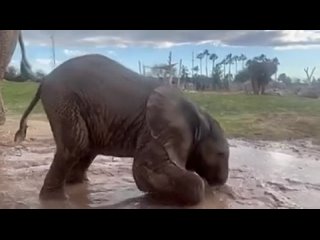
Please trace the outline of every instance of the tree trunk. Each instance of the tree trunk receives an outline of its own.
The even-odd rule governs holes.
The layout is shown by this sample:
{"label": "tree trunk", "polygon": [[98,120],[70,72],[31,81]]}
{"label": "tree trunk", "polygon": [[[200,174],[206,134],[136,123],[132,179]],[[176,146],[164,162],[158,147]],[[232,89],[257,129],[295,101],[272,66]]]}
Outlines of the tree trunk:
{"label": "tree trunk", "polygon": [[235,76],[237,73],[237,61],[235,61]]}
{"label": "tree trunk", "polygon": [[194,69],[193,71],[194,67],[194,52],[192,52],[192,65],[191,74],[191,78],[193,78],[194,74]]}
{"label": "tree trunk", "polygon": [[258,95],[259,93],[259,87],[257,83],[257,80],[252,78],[251,81],[252,85],[252,89],[255,95]]}
{"label": "tree trunk", "polygon": [[206,55],[206,77],[208,77],[208,72],[207,63],[208,55]]}
{"label": "tree trunk", "polygon": [[212,77],[214,73],[214,68],[215,60],[213,60],[212,67]]}
{"label": "tree trunk", "polygon": [[200,74],[202,77],[202,59],[200,59]]}

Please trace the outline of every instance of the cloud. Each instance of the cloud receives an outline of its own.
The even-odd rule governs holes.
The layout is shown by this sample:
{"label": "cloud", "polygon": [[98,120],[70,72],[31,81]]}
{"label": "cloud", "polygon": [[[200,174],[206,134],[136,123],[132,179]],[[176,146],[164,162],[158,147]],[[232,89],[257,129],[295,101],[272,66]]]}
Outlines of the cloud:
{"label": "cloud", "polygon": [[52,64],[52,59],[46,58],[39,58],[35,59],[35,61],[37,64],[46,65]]}
{"label": "cloud", "polygon": [[[32,67],[33,72],[34,71],[41,70],[45,72],[46,73],[48,73],[53,70],[53,60],[50,58],[36,58],[34,61],[30,60],[30,63]],[[62,61],[58,60],[56,60],[56,67],[62,63]]]}
{"label": "cloud", "polygon": [[63,51],[66,56],[70,57],[74,57],[84,55],[87,53],[85,51],[77,50],[64,49]]}
{"label": "cloud", "polygon": [[274,47],[275,50],[280,51],[297,50],[303,50],[316,49],[320,49],[320,44],[318,45],[292,45],[284,46]]}
{"label": "cloud", "polygon": [[320,30],[23,30],[24,38],[32,45],[38,45],[43,44],[50,45],[51,41],[50,36],[54,36],[56,45],[64,48],[73,47],[110,47],[125,48],[133,46],[143,47],[164,48],[170,48],[176,46],[181,46],[191,44],[195,44],[199,45],[206,44],[210,44],[222,47],[227,46],[240,47],[255,46],[278,47],[294,45],[320,45]]}

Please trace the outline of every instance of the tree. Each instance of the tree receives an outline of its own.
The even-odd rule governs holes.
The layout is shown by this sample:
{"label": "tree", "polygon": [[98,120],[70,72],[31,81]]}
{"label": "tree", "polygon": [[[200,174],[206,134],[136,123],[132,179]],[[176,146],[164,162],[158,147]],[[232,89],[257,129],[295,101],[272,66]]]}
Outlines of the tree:
{"label": "tree", "polygon": [[286,73],[281,73],[278,78],[279,82],[282,82],[286,84],[287,85],[292,83],[292,79],[285,74]]}
{"label": "tree", "polygon": [[310,84],[311,84],[311,80],[314,73],[316,69],[315,67],[314,67],[311,72],[310,74],[309,72],[309,68],[304,69],[305,72],[307,76],[307,83]]}
{"label": "tree", "polygon": [[209,58],[212,62],[212,76],[215,68],[215,62],[218,58],[218,56],[214,53],[212,54],[211,54]]}
{"label": "tree", "polygon": [[210,54],[208,50],[206,50],[208,49],[204,50],[203,55],[205,56],[206,66],[206,77],[208,77],[208,71],[207,64],[208,56],[210,56]]}
{"label": "tree", "polygon": [[243,54],[241,54],[239,58],[239,61],[243,62],[242,63],[242,71],[244,69],[244,65],[246,60],[247,60],[247,57]]}
{"label": "tree", "polygon": [[238,73],[237,64],[239,60],[240,57],[236,55],[234,56],[233,56],[232,60],[235,64],[235,74],[237,74]]}
{"label": "tree", "polygon": [[226,59],[224,59],[217,65],[223,65],[224,66],[223,73],[223,78],[225,78],[226,74]]}
{"label": "tree", "polygon": [[189,72],[188,68],[184,65],[182,65],[181,70],[181,75],[180,80],[181,78],[181,84],[184,85],[188,82],[189,82]]}
{"label": "tree", "polygon": [[38,77],[36,78],[40,80],[38,80],[39,82],[42,78],[43,80],[43,77],[47,76],[46,75],[42,70],[37,70],[35,73],[35,75]]}
{"label": "tree", "polygon": [[[276,66],[280,65],[280,63],[278,59],[279,58],[274,58],[273,60],[274,64],[278,65]],[[275,73],[275,81],[277,81],[277,75],[278,67]]]}
{"label": "tree", "polygon": [[151,76],[154,77],[158,78],[169,79],[170,77],[170,75],[175,76],[176,76],[177,72],[177,68],[173,66],[170,66],[166,64],[155,64],[154,66],[150,67],[151,72],[150,73]]}
{"label": "tree", "polygon": [[263,62],[267,60],[266,55],[264,54],[259,55],[261,56],[256,57],[253,59],[254,61]]}
{"label": "tree", "polygon": [[19,82],[24,82],[28,80],[30,80],[24,77],[18,72],[17,68],[13,66],[9,66],[6,72],[5,71],[4,79],[8,80],[6,81]]}
{"label": "tree", "polygon": [[237,82],[243,83],[249,80],[250,78],[250,74],[248,70],[249,69],[244,69],[240,71],[239,70],[238,74],[236,74],[234,81]]}
{"label": "tree", "polygon": [[[193,67],[192,71],[197,73],[195,74],[197,75],[199,71],[199,66],[194,66],[196,67]],[[193,77],[193,76],[192,75],[192,77]]]}
{"label": "tree", "polygon": [[197,56],[198,60],[199,58],[200,66],[200,75],[202,75],[202,60],[204,56],[204,54],[203,53],[199,53]]}
{"label": "tree", "polygon": [[233,63],[233,59],[232,54],[228,54],[226,57],[226,64],[229,64],[228,81],[229,79],[229,78],[231,75],[231,66]]}
{"label": "tree", "polygon": [[14,81],[18,76],[18,70],[13,66],[9,66],[6,72],[5,71],[5,75],[4,78],[8,81]]}

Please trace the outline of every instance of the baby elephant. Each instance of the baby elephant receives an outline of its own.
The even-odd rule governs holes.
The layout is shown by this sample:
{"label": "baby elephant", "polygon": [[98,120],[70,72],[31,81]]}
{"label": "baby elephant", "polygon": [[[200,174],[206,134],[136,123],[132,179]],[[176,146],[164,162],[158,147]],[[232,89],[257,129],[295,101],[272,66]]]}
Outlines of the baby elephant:
{"label": "baby elephant", "polygon": [[20,127],[15,136],[15,141],[19,142],[25,139],[27,126],[26,119],[40,98],[52,130],[56,145],[56,152],[52,163],[44,181],[40,194],[40,199],[65,199],[64,184],[81,183],[87,180],[86,172],[95,157],[100,154],[112,156],[133,158],[133,176],[137,186],[141,191],[170,199],[183,204],[196,204],[203,199],[205,191],[204,179],[211,185],[224,184],[228,177],[229,146],[222,129],[217,121],[185,98],[182,93],[175,88],[163,85],[155,80],[144,77],[128,69],[116,62],[104,56],[96,54],[92,54],[74,58],[63,63],[43,79],[34,98],[22,117]]}

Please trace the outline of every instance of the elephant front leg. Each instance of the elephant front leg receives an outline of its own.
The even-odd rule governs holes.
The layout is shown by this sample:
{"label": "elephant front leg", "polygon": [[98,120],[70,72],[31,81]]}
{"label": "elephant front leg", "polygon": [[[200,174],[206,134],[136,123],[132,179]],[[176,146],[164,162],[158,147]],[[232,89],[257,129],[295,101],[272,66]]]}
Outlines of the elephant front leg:
{"label": "elephant front leg", "polygon": [[205,186],[204,182],[200,176],[193,172],[188,171],[178,166],[171,161],[162,147],[158,146],[154,143],[151,143],[152,147],[147,148],[135,157],[133,167],[133,176],[137,186],[141,191],[150,193],[161,198],[172,200],[180,204],[192,205],[201,202],[204,197],[205,191]]}

